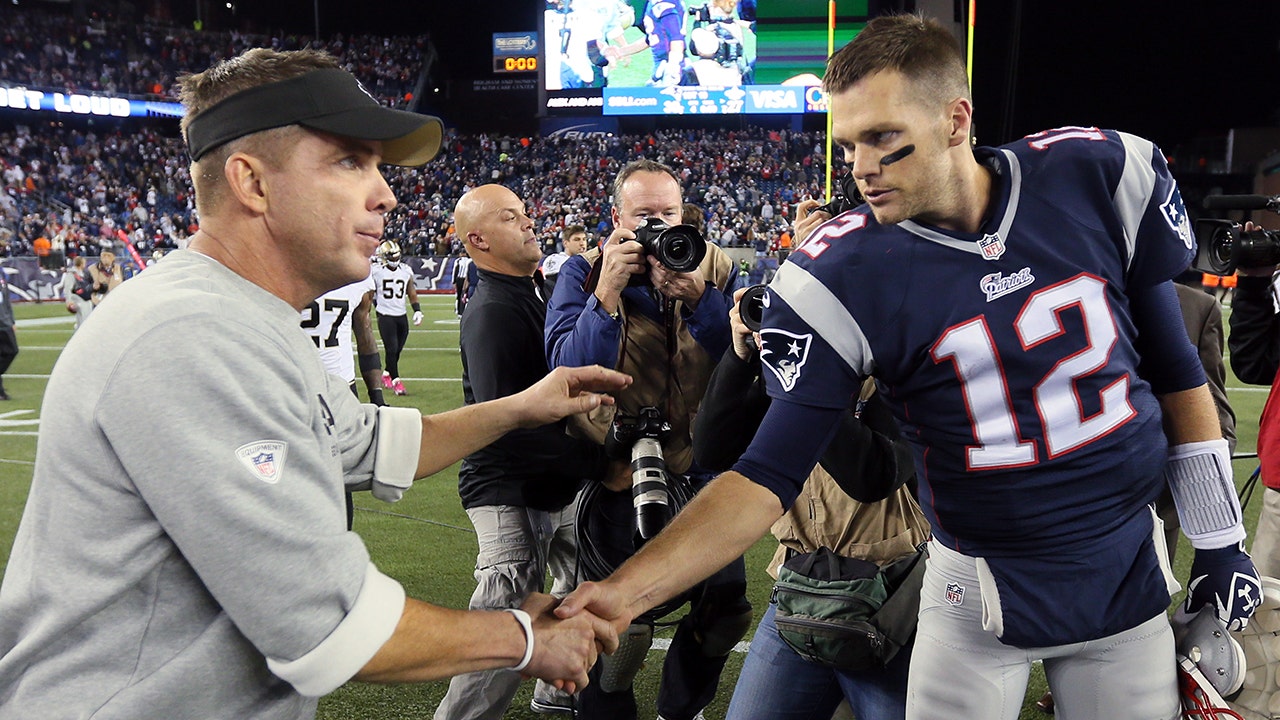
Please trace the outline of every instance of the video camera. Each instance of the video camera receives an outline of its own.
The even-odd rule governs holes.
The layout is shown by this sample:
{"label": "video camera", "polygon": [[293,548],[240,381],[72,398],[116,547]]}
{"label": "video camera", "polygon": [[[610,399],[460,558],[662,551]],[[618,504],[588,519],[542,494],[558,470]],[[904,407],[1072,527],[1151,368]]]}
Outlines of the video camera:
{"label": "video camera", "polygon": [[656,407],[648,406],[640,409],[638,416],[631,417],[618,414],[605,437],[605,454],[614,459],[629,459],[632,472],[632,494],[636,517],[636,527],[641,538],[648,540],[657,534],[672,518],[672,503],[662,445],[670,437],[671,427]]}
{"label": "video camera", "polygon": [[[659,218],[651,217],[646,219],[635,231],[636,238],[647,255],[653,255],[664,266],[675,272],[692,272],[700,266],[707,252],[706,241],[694,226],[685,224],[669,225]],[[644,285],[650,281],[647,272],[631,276],[630,285]]]}
{"label": "video camera", "polygon": [[[1280,231],[1261,229],[1245,230],[1243,225],[1230,220],[1216,219],[1199,219],[1195,221],[1198,251],[1195,268],[1218,275],[1230,275],[1238,268],[1261,268],[1280,264]],[[1253,210],[1264,209],[1280,214],[1280,196],[1271,197],[1256,195],[1217,195],[1204,198],[1204,208],[1212,210]]]}

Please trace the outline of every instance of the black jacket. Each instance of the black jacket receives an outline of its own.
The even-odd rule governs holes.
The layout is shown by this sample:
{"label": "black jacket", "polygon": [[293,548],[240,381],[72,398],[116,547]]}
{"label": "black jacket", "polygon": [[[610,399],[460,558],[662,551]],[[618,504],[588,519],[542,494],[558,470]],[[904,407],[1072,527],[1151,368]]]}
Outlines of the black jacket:
{"label": "black jacket", "polygon": [[1257,276],[1239,276],[1233,297],[1228,342],[1232,369],[1240,380],[1247,383],[1267,386],[1271,385],[1280,365],[1280,316],[1274,311],[1271,293],[1272,278]]}
{"label": "black jacket", "polygon": [[[533,385],[548,373],[542,337],[546,303],[533,278],[510,276],[480,270],[477,290],[467,306],[460,324],[460,340],[464,401],[472,404],[512,395]],[[602,446],[566,436],[563,421],[537,428],[513,431],[464,459],[459,474],[459,492],[464,508],[491,505],[511,505],[546,510],[559,509],[570,503],[584,478],[602,476],[606,465]]]}

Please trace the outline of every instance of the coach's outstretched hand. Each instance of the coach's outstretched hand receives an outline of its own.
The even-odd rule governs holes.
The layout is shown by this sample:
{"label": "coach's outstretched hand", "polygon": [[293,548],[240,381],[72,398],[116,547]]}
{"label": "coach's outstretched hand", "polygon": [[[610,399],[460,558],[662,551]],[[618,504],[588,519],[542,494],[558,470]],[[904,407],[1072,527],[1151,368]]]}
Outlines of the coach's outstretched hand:
{"label": "coach's outstretched hand", "polygon": [[633,379],[628,375],[598,366],[560,367],[553,370],[534,385],[512,397],[517,401],[517,416],[522,427],[537,427],[551,423],[569,415],[591,411],[600,406],[614,404],[613,398],[605,393],[617,392],[630,385]]}
{"label": "coach's outstretched hand", "polygon": [[553,611],[560,601],[549,595],[534,592],[521,606],[532,617],[535,642],[532,657],[523,674],[540,678],[571,694],[588,685],[587,673],[601,651],[611,653],[618,647],[618,634],[611,624],[590,613],[581,613],[569,619],[558,618]]}
{"label": "coach's outstretched hand", "polygon": [[1178,615],[1186,621],[1206,605],[1211,606],[1230,632],[1243,630],[1262,601],[1262,589],[1259,576],[1250,556],[1244,551],[1243,543],[1213,550],[1196,549],[1192,565],[1186,599]]}

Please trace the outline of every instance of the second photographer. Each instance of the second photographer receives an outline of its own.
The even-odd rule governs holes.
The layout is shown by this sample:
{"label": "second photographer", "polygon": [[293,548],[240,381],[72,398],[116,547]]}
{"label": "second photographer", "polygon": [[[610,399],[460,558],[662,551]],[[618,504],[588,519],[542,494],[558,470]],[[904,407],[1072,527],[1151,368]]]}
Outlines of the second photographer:
{"label": "second photographer", "polygon": [[[599,364],[632,374],[634,383],[616,397],[627,456],[614,461],[592,503],[584,503],[586,543],[616,565],[633,553],[638,538],[631,458],[637,458],[641,480],[669,476],[668,497],[674,496],[678,481],[688,478],[695,489],[710,479],[693,465],[691,426],[714,366],[731,344],[728,312],[738,276],[731,260],[716,246],[705,246],[705,256],[689,270],[669,268],[663,261],[678,260],[705,243],[692,227],[681,225],[683,197],[679,179],[669,167],[646,159],[626,164],[614,181],[612,217],[614,230],[600,248],[575,257],[564,264],[547,312],[546,344],[550,366]],[[693,590],[690,611],[677,628],[664,663],[656,711],[666,720],[692,720],[714,696],[727,655],[750,625],[750,606],[745,597],[745,571],[741,557]],[[592,671],[592,683],[578,697],[580,719],[630,720],[638,715],[629,679],[642,659],[651,628],[634,626],[628,634],[643,647],[632,654],[624,648]],[[613,408],[573,427],[580,433],[602,444],[615,422]],[[653,444],[659,445],[667,474],[649,473]],[[633,667],[618,668],[617,660],[633,658]],[[648,505],[648,486],[635,496]],[[661,516],[661,507],[640,507]]]}
{"label": "second photographer", "polygon": [[[1277,265],[1245,263],[1236,267],[1239,277],[1229,320],[1230,328],[1228,343],[1231,367],[1238,378],[1246,383],[1272,386],[1258,424],[1257,450],[1262,482],[1264,486],[1262,506],[1251,549],[1254,562],[1260,576],[1280,577],[1280,395],[1276,390],[1275,380],[1280,369],[1280,313],[1277,309]],[[1247,232],[1256,231],[1255,226],[1251,223],[1245,226]]]}

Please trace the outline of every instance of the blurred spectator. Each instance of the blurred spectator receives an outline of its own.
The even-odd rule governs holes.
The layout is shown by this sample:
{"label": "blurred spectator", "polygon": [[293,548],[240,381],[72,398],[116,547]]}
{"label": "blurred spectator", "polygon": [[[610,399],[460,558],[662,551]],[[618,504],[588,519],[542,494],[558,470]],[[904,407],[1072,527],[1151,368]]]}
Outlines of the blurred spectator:
{"label": "blurred spectator", "polygon": [[[16,334],[16,328],[11,301],[9,284],[4,272],[0,272],[0,377],[7,370],[19,352]],[[10,399],[0,379],[0,401],[6,401]]]}
{"label": "blurred spectator", "polygon": [[65,268],[61,283],[62,294],[67,303],[68,311],[76,314],[74,328],[78,329],[85,321],[93,308],[92,298],[92,281],[86,268],[86,262],[83,256],[75,258],[71,264]]}
{"label": "blurred spectator", "polygon": [[123,280],[122,268],[115,261],[115,254],[110,251],[103,251],[99,258],[99,262],[88,269],[92,289],[91,302],[95,307],[100,304],[109,292],[117,287]]}

